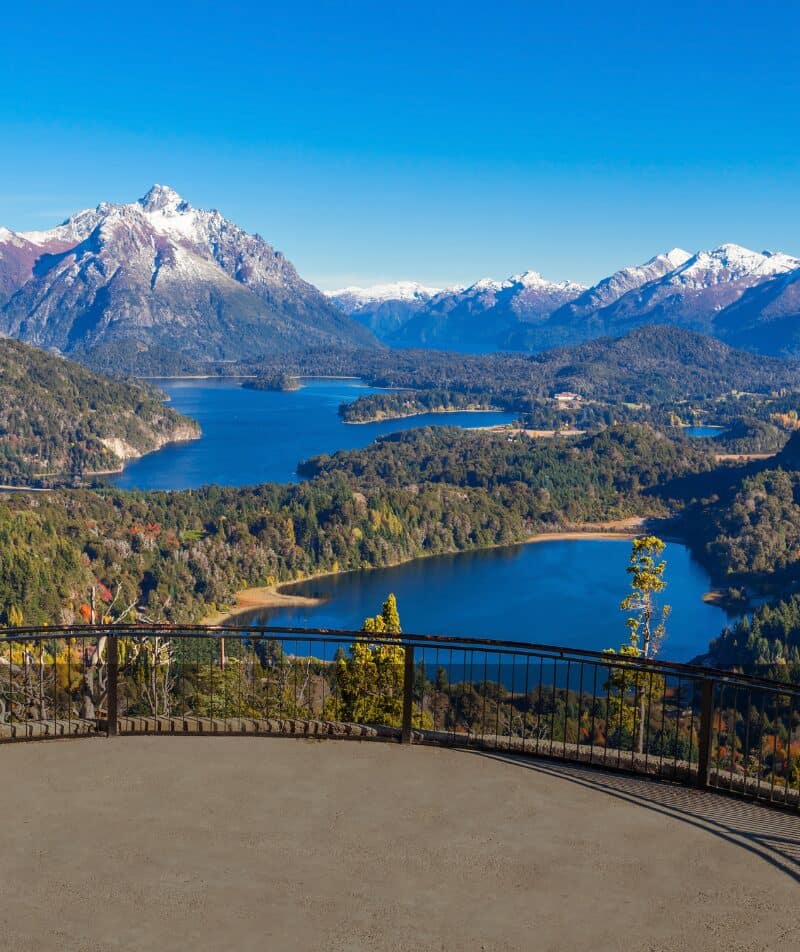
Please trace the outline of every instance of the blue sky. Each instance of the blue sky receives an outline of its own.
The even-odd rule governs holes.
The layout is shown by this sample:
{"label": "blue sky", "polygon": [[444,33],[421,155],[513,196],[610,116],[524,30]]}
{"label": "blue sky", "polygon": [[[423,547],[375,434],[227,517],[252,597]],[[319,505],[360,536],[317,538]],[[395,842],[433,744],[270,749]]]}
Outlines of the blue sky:
{"label": "blue sky", "polygon": [[0,223],[17,229],[46,227],[81,207],[139,197],[155,181],[171,185],[198,207],[214,207],[282,249],[308,278],[325,287],[399,279],[457,283],[534,268],[552,279],[590,280],[678,244],[691,250],[728,241],[800,254],[800,65],[800,7],[790,3],[563,3],[382,2],[206,3],[32,3],[4,9],[0,36]]}

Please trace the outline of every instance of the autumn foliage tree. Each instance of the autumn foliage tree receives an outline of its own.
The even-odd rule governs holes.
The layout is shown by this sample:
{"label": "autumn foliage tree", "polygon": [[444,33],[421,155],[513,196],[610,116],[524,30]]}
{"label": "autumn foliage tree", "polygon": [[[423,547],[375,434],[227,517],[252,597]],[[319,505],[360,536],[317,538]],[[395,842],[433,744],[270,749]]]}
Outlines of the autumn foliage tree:
{"label": "autumn foliage tree", "polygon": [[[627,571],[630,577],[631,591],[620,603],[620,609],[627,614],[628,641],[616,652],[609,649],[608,654],[619,654],[622,658],[653,659],[658,654],[666,633],[666,625],[671,609],[669,605],[660,605],[657,598],[667,587],[664,575],[667,563],[662,557],[666,544],[658,537],[651,535],[634,539]],[[608,719],[610,728],[617,726],[621,733],[635,734],[635,751],[641,754],[644,750],[645,734],[653,704],[664,696],[665,685],[663,677],[654,671],[630,670],[624,665],[613,667],[609,680],[610,692]]]}

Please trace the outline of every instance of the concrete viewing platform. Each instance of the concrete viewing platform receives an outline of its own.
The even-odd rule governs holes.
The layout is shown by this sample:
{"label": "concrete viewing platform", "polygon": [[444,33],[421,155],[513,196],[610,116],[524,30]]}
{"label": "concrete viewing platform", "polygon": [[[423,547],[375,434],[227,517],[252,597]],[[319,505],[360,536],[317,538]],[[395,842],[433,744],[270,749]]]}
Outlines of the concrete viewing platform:
{"label": "concrete viewing platform", "polygon": [[121,950],[460,950],[758,950],[800,948],[800,929],[795,910],[800,884],[800,819],[794,815],[692,789],[570,765],[488,753],[351,741],[223,736],[121,737],[0,745],[0,855],[3,859],[0,913],[0,949],[18,952]]}

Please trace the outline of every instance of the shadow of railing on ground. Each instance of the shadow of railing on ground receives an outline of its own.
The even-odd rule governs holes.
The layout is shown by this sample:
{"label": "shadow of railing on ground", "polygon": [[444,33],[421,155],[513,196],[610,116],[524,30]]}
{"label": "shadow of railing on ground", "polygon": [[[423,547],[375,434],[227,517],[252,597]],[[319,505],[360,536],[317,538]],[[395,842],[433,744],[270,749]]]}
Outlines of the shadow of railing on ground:
{"label": "shadow of railing on ground", "polygon": [[800,883],[800,820],[790,813],[777,810],[766,811],[760,804],[739,800],[734,797],[629,775],[609,773],[576,764],[560,764],[507,754],[483,751],[468,751],[469,753],[564,780],[617,798],[694,826],[752,853]]}

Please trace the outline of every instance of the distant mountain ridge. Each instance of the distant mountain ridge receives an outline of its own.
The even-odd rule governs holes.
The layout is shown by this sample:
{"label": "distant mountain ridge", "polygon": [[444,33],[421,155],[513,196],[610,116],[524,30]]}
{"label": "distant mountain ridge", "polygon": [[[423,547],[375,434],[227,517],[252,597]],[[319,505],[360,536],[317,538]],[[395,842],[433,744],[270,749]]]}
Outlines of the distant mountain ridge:
{"label": "distant mountain ridge", "polygon": [[381,339],[392,336],[419,310],[425,306],[431,299],[442,293],[442,289],[426,286],[412,281],[401,281],[367,287],[347,287],[325,293],[334,305],[366,327]]}
{"label": "distant mountain ridge", "polygon": [[123,340],[166,349],[197,359],[233,360],[259,353],[294,352],[312,346],[365,347],[378,345],[370,332],[335,308],[319,290],[301,278],[292,264],[257,234],[251,235],[216,211],[196,210],[170,187],[155,185],[140,200],[126,204],[101,203],[97,208],[80,212],[55,228],[37,232],[0,232],[0,333],[76,356]]}
{"label": "distant mountain ridge", "polygon": [[[382,339],[393,346],[410,347],[434,347],[438,349],[474,352],[486,352],[509,348],[509,340],[519,325],[538,324],[561,305],[586,290],[584,286],[568,282],[555,283],[546,280],[538,272],[528,271],[501,281],[485,278],[469,286],[446,289],[430,295],[419,294],[410,306],[381,294],[379,306],[371,295],[376,289],[348,289],[347,297],[340,292],[331,292],[331,298],[357,320],[363,320],[365,306],[352,306],[351,302],[364,298],[369,300],[370,328]],[[396,319],[392,322],[375,320],[374,315],[390,314]]]}
{"label": "distant mountain ridge", "polygon": [[[646,324],[672,325],[709,334],[739,347],[773,355],[800,355],[800,259],[780,252],[755,252],[734,244],[725,244],[713,249],[692,254],[677,247],[638,266],[623,268],[588,288],[570,282],[550,283],[533,271],[501,281],[482,280],[468,287],[443,292],[419,303],[400,324],[387,330],[375,325],[375,333],[391,346],[434,347],[465,352],[485,352],[499,350],[536,351],[606,336],[617,336]],[[384,297],[381,306],[387,310],[393,303]],[[353,300],[357,289],[349,289]]]}

